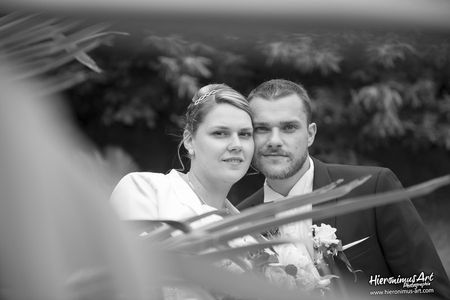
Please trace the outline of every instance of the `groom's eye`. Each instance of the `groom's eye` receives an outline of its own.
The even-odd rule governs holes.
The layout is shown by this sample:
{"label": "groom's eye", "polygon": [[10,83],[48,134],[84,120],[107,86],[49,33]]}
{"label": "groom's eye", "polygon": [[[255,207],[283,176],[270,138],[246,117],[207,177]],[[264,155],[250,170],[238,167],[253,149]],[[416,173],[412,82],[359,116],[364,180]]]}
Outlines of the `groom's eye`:
{"label": "groom's eye", "polygon": [[262,126],[258,126],[254,127],[255,134],[256,133],[264,133],[269,131],[268,127]]}
{"label": "groom's eye", "polygon": [[287,125],[283,126],[283,131],[290,132],[292,132],[298,129],[298,126],[294,124],[285,124]]}

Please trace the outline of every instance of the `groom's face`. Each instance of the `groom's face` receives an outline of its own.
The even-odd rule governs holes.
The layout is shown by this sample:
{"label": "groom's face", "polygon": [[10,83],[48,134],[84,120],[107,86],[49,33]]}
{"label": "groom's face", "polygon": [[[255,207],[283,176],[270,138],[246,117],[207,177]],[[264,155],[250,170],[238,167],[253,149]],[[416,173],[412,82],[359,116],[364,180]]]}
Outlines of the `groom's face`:
{"label": "groom's face", "polygon": [[250,106],[253,114],[254,122],[254,132],[255,150],[254,161],[255,167],[261,171],[268,179],[286,179],[296,174],[300,171],[306,160],[308,153],[308,148],[313,143],[316,131],[316,126],[314,123],[308,124],[303,102],[296,94],[292,94],[276,99],[267,99],[256,97],[250,100]]}

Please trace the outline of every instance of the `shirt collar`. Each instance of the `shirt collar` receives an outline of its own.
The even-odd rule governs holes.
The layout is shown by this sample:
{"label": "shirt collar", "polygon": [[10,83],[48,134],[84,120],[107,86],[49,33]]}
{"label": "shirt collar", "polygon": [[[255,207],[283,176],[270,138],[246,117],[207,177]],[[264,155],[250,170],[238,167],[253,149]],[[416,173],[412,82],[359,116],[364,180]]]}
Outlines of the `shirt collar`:
{"label": "shirt collar", "polygon": [[267,179],[265,180],[264,185],[264,202],[270,202],[279,200],[296,195],[300,195],[312,192],[313,188],[314,169],[314,165],[313,161],[310,156],[308,156],[309,164],[309,168],[291,189],[286,197],[278,193],[271,188],[267,183]]}

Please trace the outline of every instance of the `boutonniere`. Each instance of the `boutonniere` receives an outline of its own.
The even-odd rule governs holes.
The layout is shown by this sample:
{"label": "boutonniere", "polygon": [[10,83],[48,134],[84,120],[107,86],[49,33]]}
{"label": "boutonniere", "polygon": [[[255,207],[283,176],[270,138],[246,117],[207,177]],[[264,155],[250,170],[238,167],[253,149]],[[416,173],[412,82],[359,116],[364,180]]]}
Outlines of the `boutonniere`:
{"label": "boutonniere", "polygon": [[345,264],[347,268],[354,276],[356,283],[357,279],[356,272],[361,272],[361,270],[354,270],[344,252],[343,251],[360,243],[369,238],[367,237],[344,246],[342,246],[342,242],[337,237],[336,233],[337,229],[323,223],[319,226],[315,225],[312,226],[312,231],[314,255],[314,263],[321,275],[327,274],[331,274],[334,266],[334,259],[336,258],[341,260]]}

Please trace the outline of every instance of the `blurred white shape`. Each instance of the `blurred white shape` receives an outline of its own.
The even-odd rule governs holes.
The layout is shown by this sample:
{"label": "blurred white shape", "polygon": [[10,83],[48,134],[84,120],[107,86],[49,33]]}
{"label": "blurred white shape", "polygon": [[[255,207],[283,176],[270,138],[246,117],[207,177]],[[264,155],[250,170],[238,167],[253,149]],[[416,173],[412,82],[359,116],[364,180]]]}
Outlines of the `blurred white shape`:
{"label": "blurred white shape", "polygon": [[116,0],[16,0],[3,0],[5,6],[16,8],[28,8],[70,11],[74,9],[100,13],[110,12],[123,14],[127,12],[152,15],[165,14],[174,14],[182,17],[191,16],[207,18],[222,16],[248,18],[248,23],[252,22],[251,17],[265,18],[282,23],[287,17],[292,21],[300,22],[303,18],[314,21],[337,21],[347,22],[355,21],[360,24],[374,22],[379,25],[386,26],[390,23],[423,26],[431,26],[450,29],[450,2],[446,0],[398,0],[394,1],[384,0],[313,0],[280,0],[276,1],[254,0],[243,1],[237,0],[219,1],[197,0],[186,1],[174,0],[161,0],[157,1],[139,0],[120,1]]}
{"label": "blurred white shape", "polygon": [[0,270],[0,299],[116,299],[127,295],[131,299],[148,299],[150,283],[158,285],[151,273],[158,269],[158,255],[147,258],[147,263],[155,259],[153,271],[144,267],[133,241],[127,237],[108,204],[109,193],[100,182],[107,176],[97,165],[95,159],[87,154],[82,160],[77,153],[89,153],[92,149],[70,125],[68,116],[57,98],[43,99],[35,96],[39,88],[38,84],[12,82],[13,72],[2,62],[0,72]]}

